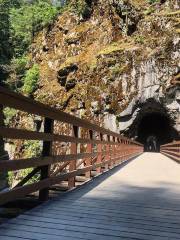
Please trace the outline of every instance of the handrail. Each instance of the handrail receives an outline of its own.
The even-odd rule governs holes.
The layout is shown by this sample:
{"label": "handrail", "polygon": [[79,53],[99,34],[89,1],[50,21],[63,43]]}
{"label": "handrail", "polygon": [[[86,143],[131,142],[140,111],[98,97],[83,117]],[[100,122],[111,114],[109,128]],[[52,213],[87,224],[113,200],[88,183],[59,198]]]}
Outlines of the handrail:
{"label": "handrail", "polygon": [[[107,134],[115,137],[119,137],[119,134],[116,133],[104,128],[100,127],[99,126],[89,122],[86,120],[82,119],[61,111],[57,109],[41,103],[26,97],[18,93],[15,93],[5,88],[1,87],[0,88],[0,104],[4,106],[5,107],[15,108],[15,109],[44,117],[46,117],[55,120],[61,121],[61,122],[73,124],[75,126],[81,127],[93,130],[99,132],[103,134]],[[127,140],[131,141],[131,140],[121,135],[121,139]]]}
{"label": "handrail", "polygon": [[[9,191],[0,193],[0,205],[5,203],[22,197],[34,192],[39,191],[39,198],[44,201],[48,198],[49,192],[49,187],[62,181],[67,180],[70,189],[75,187],[75,177],[81,174],[85,174],[89,179],[91,176],[91,171],[95,170],[100,173],[113,167],[128,159],[138,155],[143,152],[143,146],[137,142],[122,136],[109,130],[96,125],[87,121],[63,112],[57,109],[38,102],[4,88],[0,86],[0,107],[4,108],[9,107],[31,114],[39,115],[43,118],[44,132],[32,131],[25,129],[10,128],[0,125],[0,137],[10,139],[37,140],[44,142],[41,156],[27,159],[15,159],[8,161],[0,161],[0,172],[9,171],[13,171],[32,167],[35,169],[30,173],[17,185]],[[53,146],[54,142],[66,142],[70,144],[70,153],[66,154],[53,154]],[[65,135],[54,133],[54,121],[64,123],[68,123],[71,127],[71,132],[69,135]],[[64,164],[60,168],[58,177],[50,175],[50,167],[56,163],[60,163]],[[25,185],[38,171],[40,174],[40,180],[37,182]],[[80,129],[84,129],[88,134],[88,138],[83,138],[80,135]],[[77,146],[83,146],[85,150],[82,153]]]}
{"label": "handrail", "polygon": [[178,162],[180,162],[180,141],[174,141],[174,142],[163,145],[160,148],[160,152],[165,155],[169,157]]}

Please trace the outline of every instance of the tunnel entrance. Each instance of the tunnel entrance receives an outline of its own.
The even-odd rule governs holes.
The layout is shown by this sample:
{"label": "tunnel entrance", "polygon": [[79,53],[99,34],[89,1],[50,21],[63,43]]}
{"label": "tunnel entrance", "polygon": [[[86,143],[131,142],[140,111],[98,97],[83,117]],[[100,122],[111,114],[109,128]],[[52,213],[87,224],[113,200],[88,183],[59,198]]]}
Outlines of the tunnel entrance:
{"label": "tunnel entrance", "polygon": [[145,151],[149,151],[158,152],[160,151],[160,145],[173,141],[172,132],[172,128],[170,123],[170,119],[166,116],[160,113],[149,113],[142,117],[142,118],[139,123],[138,128],[138,141],[144,144]]}
{"label": "tunnel entrance", "polygon": [[[133,110],[133,114],[136,113],[136,116],[132,124],[126,129],[122,132],[124,135],[135,140],[136,140],[144,145],[144,150],[147,151],[159,152],[161,145],[180,139],[179,132],[175,128],[175,122],[173,118],[169,114],[165,106],[159,102],[154,99],[149,99],[144,103],[139,103],[135,105]],[[128,118],[122,120],[130,120],[132,117],[132,115],[129,115]]]}

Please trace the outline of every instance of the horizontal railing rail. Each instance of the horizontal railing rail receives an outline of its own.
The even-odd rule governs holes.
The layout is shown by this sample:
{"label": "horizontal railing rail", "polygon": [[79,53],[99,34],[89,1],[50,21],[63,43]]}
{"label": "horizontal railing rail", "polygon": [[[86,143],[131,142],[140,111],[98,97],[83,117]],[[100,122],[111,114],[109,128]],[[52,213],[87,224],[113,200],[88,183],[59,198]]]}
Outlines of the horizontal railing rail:
{"label": "horizontal railing rail", "polygon": [[161,146],[160,151],[163,154],[179,162],[180,162],[180,141],[174,141],[174,142],[167,144]]}
{"label": "horizontal railing rail", "polygon": [[[0,86],[0,107],[1,111],[7,107],[22,111],[31,114],[40,116],[42,118],[43,126],[43,130],[39,131],[29,130],[21,128],[21,121],[18,127],[14,128],[6,127],[2,123],[0,126],[0,138],[15,140],[37,140],[42,142],[42,152],[41,156],[26,159],[22,158],[17,159],[5,160],[0,160],[0,172],[15,171],[28,168],[33,168],[33,170],[13,188],[8,190],[5,192],[0,192],[0,205],[23,197],[31,193],[39,191],[39,196],[40,200],[47,200],[49,193],[49,188],[54,185],[66,180],[70,189],[75,187],[76,177],[83,174],[88,178],[91,178],[91,171],[94,170],[99,174],[105,170],[107,170],[129,159],[138,155],[143,152],[143,146],[137,142],[120,135],[109,130],[98,126],[88,121],[71,115],[33,100],[4,88]],[[67,134],[60,134],[55,131],[55,122],[66,124],[70,125],[70,132]],[[53,151],[54,143],[68,143],[69,149],[64,153],[62,152],[60,144],[57,150],[58,154]],[[56,175],[51,174],[51,167],[56,163],[61,164]],[[27,183],[37,172],[41,178],[33,183]],[[84,130],[86,132],[85,137],[81,135]]]}

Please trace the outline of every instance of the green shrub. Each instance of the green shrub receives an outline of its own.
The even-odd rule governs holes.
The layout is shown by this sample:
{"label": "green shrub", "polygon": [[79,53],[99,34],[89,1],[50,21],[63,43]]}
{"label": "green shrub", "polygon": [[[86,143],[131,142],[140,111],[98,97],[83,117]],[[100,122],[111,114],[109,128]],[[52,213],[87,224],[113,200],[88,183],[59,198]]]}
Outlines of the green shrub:
{"label": "green shrub", "polygon": [[28,50],[29,45],[30,45],[35,34],[37,32],[48,25],[52,23],[58,12],[57,8],[51,4],[51,1],[45,0],[46,1],[38,0],[31,3],[25,2],[18,8],[13,6],[10,10],[10,17],[11,33],[11,37],[14,50],[14,53],[16,57],[21,55]]}
{"label": "green shrub", "polygon": [[[37,157],[41,155],[42,151],[42,146],[40,142],[41,141],[26,140],[24,143],[24,158],[28,158]],[[21,170],[16,173],[12,172],[8,172],[8,182],[9,186],[12,186],[14,181],[14,180],[19,181],[20,181],[28,175],[33,169],[34,168],[29,168]],[[38,181],[39,179],[39,173],[35,174],[26,184],[30,184]]]}
{"label": "green shrub", "polygon": [[17,110],[7,107],[3,109],[5,110],[3,111],[4,113],[5,119],[4,123],[5,121],[5,125],[9,125],[13,117],[17,114]]}
{"label": "green shrub", "polygon": [[[8,184],[11,188],[14,184],[14,182],[15,180],[19,182],[20,181],[25,178],[28,174],[32,172],[33,168],[26,168],[28,169],[24,169],[17,172],[19,173],[9,172],[8,173]],[[40,176],[38,173],[34,175],[25,185],[37,182],[39,180]]]}
{"label": "green shrub", "polygon": [[24,80],[23,78],[24,84],[22,90],[26,95],[30,95],[37,89],[39,77],[39,66],[36,64],[34,64],[33,67],[28,70],[25,75]]}
{"label": "green shrub", "polygon": [[11,187],[13,184],[14,176],[14,172],[8,172],[8,185]]}
{"label": "green shrub", "polygon": [[26,140],[24,144],[25,149],[24,152],[26,158],[36,157],[41,155],[42,151],[42,146],[40,142],[41,141],[30,140]]}
{"label": "green shrub", "polygon": [[26,56],[22,56],[18,58],[15,58],[11,61],[12,67],[16,72],[17,75],[21,77],[22,76],[25,74],[26,67],[28,62],[28,58]]}

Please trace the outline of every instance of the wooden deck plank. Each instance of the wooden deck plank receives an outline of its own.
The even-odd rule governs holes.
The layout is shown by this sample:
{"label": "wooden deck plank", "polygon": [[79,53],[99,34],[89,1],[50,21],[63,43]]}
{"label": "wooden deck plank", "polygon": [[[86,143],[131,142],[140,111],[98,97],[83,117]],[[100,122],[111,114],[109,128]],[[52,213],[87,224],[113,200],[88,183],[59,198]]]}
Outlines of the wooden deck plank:
{"label": "wooden deck plank", "polygon": [[[152,216],[153,215],[148,216],[140,214],[122,213],[118,214],[108,213],[97,213],[83,212],[73,211],[72,214],[70,212],[62,211],[63,216],[64,215],[71,216],[78,216],[82,218],[86,217],[97,219],[101,218],[102,220],[105,219],[112,219],[117,220],[120,218],[128,218],[136,220],[151,221],[155,221],[160,223],[164,223],[175,224],[180,221],[178,220],[180,219],[171,219],[167,217],[165,218],[157,215],[156,217]],[[51,216],[56,215],[60,217],[61,215],[61,213],[56,213],[58,212],[54,211],[53,212],[44,213],[50,216]],[[43,215],[43,211],[38,213],[42,213]],[[36,216],[36,215],[37,214],[33,215]],[[49,214],[51,213],[51,215]]]}
{"label": "wooden deck plank", "polygon": [[[142,229],[140,229],[138,233],[138,231],[133,229],[127,228],[126,227],[127,231],[123,230],[115,231],[105,230],[107,229],[89,228],[87,227],[83,229],[82,227],[68,226],[66,228],[61,225],[57,228],[53,227],[53,224],[48,227],[46,226],[43,227],[38,225],[38,226],[27,225],[19,224],[21,225],[13,224],[9,225],[8,223],[6,230],[7,228],[9,233],[16,231],[22,232],[31,233],[32,238],[34,234],[42,234],[41,238],[46,239],[52,239],[51,237],[61,236],[70,237],[74,236],[76,238],[80,238],[88,240],[89,239],[94,239],[107,240],[111,239],[114,240],[122,238],[128,238],[146,240],[156,239],[157,240],[178,239],[179,234],[170,233],[166,233],[162,232],[163,235],[160,235],[158,231],[152,234],[152,231],[146,231]],[[4,230],[2,229],[1,229],[2,233]]]}
{"label": "wooden deck plank", "polygon": [[[180,234],[180,231],[179,224],[173,224],[165,223],[161,224],[157,222],[149,221],[133,221],[133,219],[129,219],[123,218],[118,220],[120,221],[111,220],[111,225],[109,224],[109,220],[93,219],[89,218],[71,217],[61,216],[61,218],[57,218],[53,217],[48,218],[48,216],[39,216],[35,215],[37,216],[32,216],[30,217],[31,221],[41,222],[57,224],[69,225],[78,226],[90,227],[114,230],[119,230],[119,226],[131,228],[150,230],[157,231],[162,231],[175,233]],[[19,218],[22,220],[29,220],[29,215],[24,215]]]}
{"label": "wooden deck plank", "polygon": [[[115,224],[104,224],[104,222],[99,224],[95,223],[88,223],[80,221],[77,222],[75,221],[72,222],[68,220],[62,220],[57,222],[53,221],[45,221],[44,219],[40,218],[33,218],[35,219],[30,218],[31,220],[23,218],[23,225],[21,220],[20,226],[21,225],[30,226],[36,227],[38,224],[38,227],[54,229],[65,230],[68,228],[69,231],[76,231],[78,230],[82,232],[87,232],[91,233],[94,232],[98,234],[113,235],[117,236],[121,233],[125,232],[129,232],[137,234],[153,235],[155,236],[176,238],[179,236],[180,232],[178,228],[176,229],[168,229],[168,231],[165,227],[153,226],[149,227],[141,225],[138,226],[137,224],[123,225],[122,223],[118,225],[119,224],[113,225]],[[18,223],[12,223],[11,221],[10,226],[14,224],[16,225]]]}
{"label": "wooden deck plank", "polygon": [[[51,212],[62,213],[62,209],[64,206],[64,211],[67,212],[71,212],[69,213],[76,211],[74,212],[90,213],[88,212],[98,214],[96,213],[100,211],[103,215],[103,213],[108,213],[112,215],[126,214],[126,213],[129,214],[129,213],[135,215],[137,214],[137,212],[141,215],[144,213],[142,212],[146,212],[146,215],[151,216],[152,210],[153,209],[147,209],[143,210],[143,208],[135,207],[121,207],[121,206],[115,209],[116,208],[111,208],[111,205],[103,207],[97,206],[98,205],[93,206],[93,204],[89,206],[83,205],[85,206],[73,205],[74,206],[70,205],[67,208],[67,203],[65,204],[54,206],[48,207],[44,210],[45,209],[39,209],[36,211],[42,212],[44,211],[45,213],[48,209],[49,214]],[[172,219],[176,219],[180,221],[180,211],[176,211],[161,209],[156,209],[156,213],[159,214],[165,218]]]}
{"label": "wooden deck plank", "polygon": [[180,167],[178,164],[162,154],[145,153],[123,167],[118,167],[98,177],[89,183],[75,190],[58,197],[54,201],[49,201],[35,208],[4,224],[0,225],[0,239],[7,240],[18,240],[23,239],[38,240],[42,239],[47,240],[68,240],[77,239],[92,240],[96,239],[101,240],[131,239],[142,240],[172,240],[180,239],[180,230],[179,226],[180,218]]}
{"label": "wooden deck plank", "polygon": [[[141,225],[149,225],[154,226],[154,224],[159,227],[166,227],[172,228],[174,229],[179,228],[179,222],[175,221],[174,222],[164,221],[158,219],[154,219],[148,218],[144,219],[143,217],[128,215],[121,215],[117,218],[118,217],[111,217],[111,221],[113,224],[116,223],[120,224],[126,222],[124,223],[129,223],[134,222]],[[89,215],[91,216],[86,215],[78,214],[65,215],[64,213],[55,215],[56,214],[51,214],[47,213],[47,214],[40,213],[38,214],[39,213],[31,215],[32,218],[32,216],[38,219],[38,217],[41,217],[49,219],[63,219],[71,221],[73,220],[76,221],[81,221],[81,220],[92,223],[97,222],[105,225],[109,223],[109,216],[95,215],[97,216]]]}

